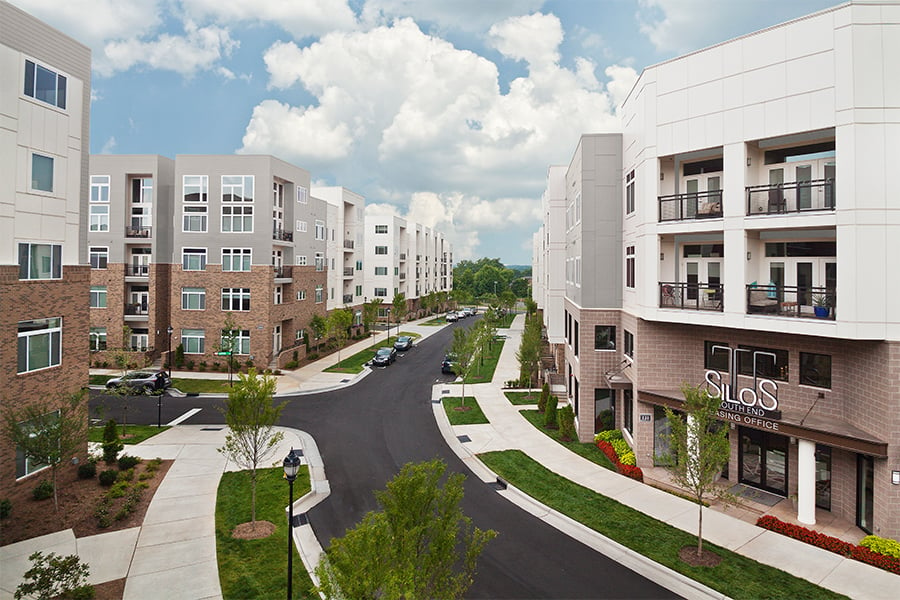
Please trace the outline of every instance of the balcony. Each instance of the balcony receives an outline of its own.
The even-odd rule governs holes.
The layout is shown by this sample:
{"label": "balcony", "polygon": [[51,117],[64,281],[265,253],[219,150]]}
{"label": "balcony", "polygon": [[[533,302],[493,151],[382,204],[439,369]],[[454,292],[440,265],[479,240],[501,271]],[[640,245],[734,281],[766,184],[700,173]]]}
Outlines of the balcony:
{"label": "balcony", "polygon": [[822,287],[800,286],[782,286],[750,284],[746,286],[746,298],[747,314],[763,314],[773,316],[795,318],[814,318],[833,321],[836,317],[836,297],[834,289]]}
{"label": "balcony", "polygon": [[136,277],[145,278],[149,277],[149,265],[125,265],[125,277]]}
{"label": "balcony", "polygon": [[687,310],[722,312],[723,308],[722,296],[724,288],[718,284],[687,283],[681,282],[660,282],[658,290],[660,308],[669,308]]}
{"label": "balcony", "polygon": [[400,272],[399,275],[399,280],[402,281],[406,279],[406,273],[404,272]]}
{"label": "balcony", "polygon": [[343,297],[343,303],[346,304],[352,304],[353,300],[353,295],[351,294],[344,294]]}
{"label": "balcony", "polygon": [[401,261],[405,261],[406,259],[406,253],[400,253],[399,256],[399,260]]}
{"label": "balcony", "polygon": [[835,207],[835,194],[834,179],[821,179],[816,180],[763,185],[746,187],[747,199],[747,216],[832,211]]}
{"label": "balcony", "polygon": [[129,303],[125,304],[124,311],[125,316],[149,316],[149,308],[148,303]]}
{"label": "balcony", "polygon": [[343,248],[347,250],[353,250],[354,248],[354,241],[349,239],[345,239],[344,241],[343,239]]}
{"label": "balcony", "polygon": [[678,221],[717,218],[722,218],[722,190],[712,190],[712,191],[684,193],[658,197],[658,222]]}
{"label": "balcony", "polygon": [[293,232],[278,228],[273,229],[273,240],[289,242],[293,242]]}
{"label": "balcony", "polygon": [[275,279],[292,279],[292,269],[290,265],[279,265],[277,266],[273,266],[274,275]]}
{"label": "balcony", "polygon": [[352,278],[354,274],[354,268],[352,267],[344,267],[343,270],[343,276],[346,278]]}
{"label": "balcony", "polygon": [[125,238],[150,238],[152,231],[152,226],[130,226],[125,228]]}

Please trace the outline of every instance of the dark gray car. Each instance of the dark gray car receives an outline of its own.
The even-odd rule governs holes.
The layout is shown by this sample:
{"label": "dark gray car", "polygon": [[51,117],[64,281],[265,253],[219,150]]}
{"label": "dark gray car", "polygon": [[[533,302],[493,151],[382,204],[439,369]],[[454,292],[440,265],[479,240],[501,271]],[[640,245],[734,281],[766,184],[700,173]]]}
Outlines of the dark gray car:
{"label": "dark gray car", "polygon": [[106,382],[106,389],[115,389],[126,388],[130,391],[142,393],[150,393],[164,390],[171,385],[171,381],[165,371],[133,371],[121,377],[112,378]]}

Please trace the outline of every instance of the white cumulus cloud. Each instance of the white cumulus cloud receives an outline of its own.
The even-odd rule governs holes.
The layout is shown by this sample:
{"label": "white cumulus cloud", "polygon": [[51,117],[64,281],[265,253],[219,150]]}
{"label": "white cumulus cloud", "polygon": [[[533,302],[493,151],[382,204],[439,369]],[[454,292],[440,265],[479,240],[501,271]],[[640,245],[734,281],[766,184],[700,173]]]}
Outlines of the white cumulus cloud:
{"label": "white cumulus cloud", "polygon": [[373,25],[387,23],[397,17],[408,16],[419,22],[427,22],[436,25],[439,30],[460,30],[474,32],[486,31],[491,25],[512,16],[527,14],[540,9],[546,0],[366,0],[362,10],[362,20]]}
{"label": "white cumulus cloud", "polygon": [[183,7],[189,16],[199,21],[208,19],[221,23],[233,23],[237,21],[275,23],[297,39],[313,36],[319,36],[336,29],[351,29],[356,27],[356,17],[346,0],[182,0]]}

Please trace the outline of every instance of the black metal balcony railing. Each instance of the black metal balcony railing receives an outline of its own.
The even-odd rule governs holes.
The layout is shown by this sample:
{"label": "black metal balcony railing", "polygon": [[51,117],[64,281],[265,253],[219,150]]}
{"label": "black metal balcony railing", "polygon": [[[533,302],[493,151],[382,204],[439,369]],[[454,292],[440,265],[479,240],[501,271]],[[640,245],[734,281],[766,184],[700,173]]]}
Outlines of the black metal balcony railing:
{"label": "black metal balcony railing", "polygon": [[399,280],[401,280],[401,281],[406,279],[406,274],[405,272],[401,272],[400,274],[399,272]]}
{"label": "black metal balcony railing", "polygon": [[354,242],[353,240],[345,239],[343,242],[343,247],[346,249],[350,249],[350,250],[354,249]]}
{"label": "black metal balcony railing", "polygon": [[354,273],[354,268],[352,267],[344,267],[343,272],[344,277],[352,277]]}
{"label": "black metal balcony railing", "polygon": [[273,266],[274,274],[274,278],[292,278],[292,273],[291,266],[279,265],[277,266]]}
{"label": "black metal balcony railing", "polygon": [[353,295],[351,294],[344,294],[343,297],[343,303],[346,304],[351,304],[353,301]]}
{"label": "black metal balcony railing", "polygon": [[273,239],[275,240],[293,242],[293,232],[278,228],[273,229]]}
{"label": "black metal balcony railing", "polygon": [[131,226],[126,228],[125,233],[125,237],[130,238],[147,238],[151,237],[152,227],[148,226]]}
{"label": "black metal balcony railing", "polygon": [[404,261],[406,260],[406,253],[400,253],[399,258],[399,260]]}
{"label": "black metal balcony railing", "polygon": [[126,276],[133,277],[149,277],[149,265],[126,265]]}
{"label": "black metal balcony railing", "polygon": [[764,314],[776,316],[799,318],[815,318],[831,320],[836,320],[836,295],[834,289],[823,287],[801,286],[783,286],[751,284],[746,286],[746,305],[748,314]]}
{"label": "black metal balcony railing", "polygon": [[701,219],[722,217],[722,190],[714,190],[713,191],[684,193],[658,197],[659,222]]}
{"label": "black metal balcony railing", "polygon": [[149,307],[147,303],[127,303],[124,308],[124,315],[149,315]]}
{"label": "black metal balcony railing", "polygon": [[747,215],[764,215],[835,210],[835,194],[834,179],[821,179],[808,181],[752,186],[746,187],[747,199]]}
{"label": "black metal balcony railing", "polygon": [[673,282],[659,282],[659,308],[668,308],[722,312],[723,308],[723,286],[716,284]]}

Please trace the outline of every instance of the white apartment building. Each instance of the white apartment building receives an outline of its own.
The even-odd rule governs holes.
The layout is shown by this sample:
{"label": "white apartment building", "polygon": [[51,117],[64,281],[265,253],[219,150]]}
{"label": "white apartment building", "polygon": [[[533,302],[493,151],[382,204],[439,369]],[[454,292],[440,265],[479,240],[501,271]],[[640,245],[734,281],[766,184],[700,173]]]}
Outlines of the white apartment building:
{"label": "white apartment building", "polygon": [[[723,398],[719,417],[728,425],[733,455],[723,474],[728,480],[780,497],[796,497],[798,521],[814,525],[818,515],[831,514],[881,536],[900,538],[900,334],[900,318],[893,312],[900,286],[892,260],[900,250],[900,202],[890,175],[900,147],[900,35],[900,1],[853,1],[644,69],[622,108],[621,170],[617,180],[593,183],[619,186],[617,247],[593,257],[595,264],[617,264],[618,274],[588,268],[589,252],[604,252],[605,244],[589,248],[566,245],[566,265],[551,256],[545,241],[540,272],[566,269],[566,346],[560,370],[566,373],[568,395],[579,408],[579,436],[584,440],[612,420],[633,447],[640,467],[654,466],[666,452],[664,407],[680,408],[682,384],[704,385]],[[608,301],[578,302],[593,278],[610,288]],[[566,203],[578,213],[578,192],[569,179],[580,161],[574,159],[567,174]],[[560,228],[547,218],[544,235],[549,240]],[[599,192],[597,219],[611,208]],[[537,302],[550,311],[547,285]],[[581,219],[586,218],[587,196],[581,196]],[[584,316],[584,308],[611,308]],[[569,222],[567,245],[576,241]],[[591,235],[582,220],[582,241]],[[621,291],[621,309],[615,307],[615,294]]]}
{"label": "white apartment building", "polygon": [[365,203],[364,197],[340,186],[313,187],[311,191],[312,196],[324,200],[327,204],[327,213],[326,226],[329,233],[326,242],[326,254],[329,258],[328,280],[327,284],[328,296],[326,306],[329,311],[347,306],[356,307],[357,325],[361,316],[359,307],[363,302],[364,274],[363,270],[364,254],[363,247],[364,243]]}
{"label": "white apartment building", "polygon": [[364,298],[371,299],[381,299],[384,306],[379,309],[379,317],[386,317],[388,308],[397,294],[407,292],[407,278],[409,238],[406,219],[391,215],[368,215],[365,220]]}

